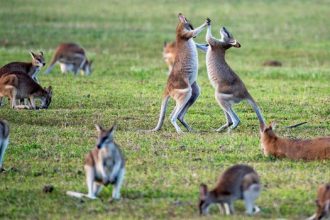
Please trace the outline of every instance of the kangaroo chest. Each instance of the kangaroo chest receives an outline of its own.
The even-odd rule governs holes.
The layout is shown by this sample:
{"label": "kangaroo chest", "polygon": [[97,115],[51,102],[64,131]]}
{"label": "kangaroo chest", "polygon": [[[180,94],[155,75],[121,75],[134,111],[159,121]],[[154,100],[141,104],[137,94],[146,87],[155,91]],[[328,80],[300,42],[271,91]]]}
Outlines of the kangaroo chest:
{"label": "kangaroo chest", "polygon": [[184,48],[181,49],[185,51],[178,51],[179,53],[181,52],[181,64],[182,72],[184,72],[187,76],[189,80],[190,85],[196,81],[197,80],[198,70],[198,54],[196,46],[194,41],[192,40],[194,39],[189,39]]}

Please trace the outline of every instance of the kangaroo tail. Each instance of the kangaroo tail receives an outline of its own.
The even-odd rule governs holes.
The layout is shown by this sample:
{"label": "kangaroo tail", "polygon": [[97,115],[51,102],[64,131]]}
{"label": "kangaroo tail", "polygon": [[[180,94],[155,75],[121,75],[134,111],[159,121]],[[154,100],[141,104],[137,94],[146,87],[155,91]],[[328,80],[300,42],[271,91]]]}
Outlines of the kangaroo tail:
{"label": "kangaroo tail", "polygon": [[87,197],[87,195],[82,193],[70,191],[68,191],[65,193],[69,196],[78,198]]}
{"label": "kangaroo tail", "polygon": [[303,122],[289,126],[288,126],[284,128],[292,129],[290,128],[295,128],[302,125],[308,123],[306,122]]}
{"label": "kangaroo tail", "polygon": [[49,74],[54,67],[54,66],[58,59],[57,52],[58,51],[56,51],[52,58],[52,59],[49,66],[44,73],[47,74]]}
{"label": "kangaroo tail", "polygon": [[160,130],[163,124],[164,118],[165,120],[165,115],[168,103],[170,97],[169,95],[165,95],[165,97],[163,99],[161,106],[160,114],[158,123],[157,126],[151,131],[156,131]]}
{"label": "kangaroo tail", "polygon": [[257,116],[260,124],[260,127],[262,127],[266,126],[266,124],[261,112],[258,106],[252,97],[251,96],[247,99],[249,103],[253,108],[256,113]]}

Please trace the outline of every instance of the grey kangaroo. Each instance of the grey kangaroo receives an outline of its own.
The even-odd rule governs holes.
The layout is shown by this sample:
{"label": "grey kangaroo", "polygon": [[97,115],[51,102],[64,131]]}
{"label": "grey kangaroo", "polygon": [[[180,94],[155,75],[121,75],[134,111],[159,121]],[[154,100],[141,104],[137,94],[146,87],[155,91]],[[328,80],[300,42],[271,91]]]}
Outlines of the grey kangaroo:
{"label": "grey kangaroo", "polygon": [[0,120],[0,172],[4,171],[5,169],[3,167],[3,161],[6,149],[7,149],[9,141],[9,127],[8,122],[4,120]]}
{"label": "grey kangaroo", "polygon": [[230,67],[227,63],[225,59],[225,54],[227,49],[234,47],[238,48],[242,46],[239,43],[227,29],[223,26],[220,30],[221,39],[217,39],[212,36],[211,31],[211,24],[209,24],[207,29],[206,40],[209,45],[206,56],[206,60],[208,76],[210,81],[212,85],[215,89],[215,97],[219,105],[220,105],[224,112],[227,120],[226,124],[217,129],[217,131],[222,131],[225,129],[229,128],[230,130],[236,128],[240,122],[240,119],[234,111],[232,107],[233,103],[238,103],[243,100],[247,100],[252,106],[258,117],[260,124],[265,124],[265,121],[262,115],[258,106],[252,97],[249,93],[243,82],[239,77]]}

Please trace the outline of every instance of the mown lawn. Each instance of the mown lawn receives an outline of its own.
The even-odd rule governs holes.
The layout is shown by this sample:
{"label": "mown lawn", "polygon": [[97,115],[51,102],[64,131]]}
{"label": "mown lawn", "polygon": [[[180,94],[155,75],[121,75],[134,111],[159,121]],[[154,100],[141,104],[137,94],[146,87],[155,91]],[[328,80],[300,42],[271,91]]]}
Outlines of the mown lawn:
{"label": "mown lawn", "polygon": [[[140,130],[152,129],[157,123],[162,94],[166,79],[167,68],[161,54],[163,41],[174,39],[178,12],[182,12],[197,26],[203,23],[206,16],[212,19],[214,36],[218,36],[219,27],[225,25],[243,46],[239,49],[231,49],[227,56],[228,61],[245,82],[250,92],[258,102],[267,121],[278,121],[277,133],[282,136],[303,138],[330,135],[330,38],[329,1],[259,1],[173,1],[132,0],[92,1],[84,0],[70,1],[12,0],[0,2],[0,65],[17,60],[30,60],[28,50],[44,51],[49,63],[54,48],[61,42],[73,41],[81,44],[95,63],[93,74],[89,77],[59,74],[59,66],[49,75],[40,74],[39,78],[43,86],[53,85],[54,95],[50,109],[37,111],[11,110],[8,105],[0,108],[0,117],[9,121],[11,128],[10,144],[6,154],[4,164],[8,171],[0,174],[0,218],[17,219],[91,219],[200,219],[196,208],[199,183],[204,182],[212,187],[220,173],[233,164],[244,163],[252,166],[259,172],[263,186],[263,191],[257,202],[262,211],[254,217],[245,217],[243,202],[236,202],[236,215],[227,219],[303,219],[313,213],[316,188],[319,184],[330,181],[330,161],[308,162],[296,162],[284,159],[265,158],[260,150],[257,118],[249,105],[244,102],[234,107],[243,123],[232,133],[217,133],[213,131],[225,122],[225,118],[214,98],[214,93],[208,80],[205,65],[205,55],[200,52],[199,84],[203,91],[195,105],[189,111],[186,118],[196,132],[177,135],[167,116],[162,132],[146,133]],[[95,122],[109,127],[116,119],[118,123],[116,139],[121,146],[127,160],[127,173],[122,192],[122,200],[112,204],[107,203],[112,189],[105,189],[97,201],[82,201],[69,197],[64,193],[68,190],[86,192],[83,169],[83,157],[95,144]],[[278,68],[264,67],[261,63],[271,59],[282,61],[283,67]],[[222,218],[215,206],[205,219]],[[42,187],[51,183],[56,189],[50,194],[42,193]],[[306,125],[290,130],[284,127],[307,120]],[[204,42],[205,31],[195,41]]]}

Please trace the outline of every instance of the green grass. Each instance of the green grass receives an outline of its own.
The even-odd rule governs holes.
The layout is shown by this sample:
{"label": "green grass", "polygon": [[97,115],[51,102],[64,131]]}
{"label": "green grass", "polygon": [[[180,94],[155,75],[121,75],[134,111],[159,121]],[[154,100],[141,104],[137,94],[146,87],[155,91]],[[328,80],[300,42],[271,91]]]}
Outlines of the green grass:
{"label": "green grass", "polygon": [[[241,124],[233,133],[217,133],[213,131],[226,121],[214,98],[214,92],[208,80],[205,65],[205,55],[200,53],[200,68],[198,81],[203,93],[196,103],[189,111],[186,119],[197,132],[177,135],[167,116],[162,132],[145,133],[138,130],[152,129],[157,122],[167,68],[161,56],[163,40],[173,40],[177,20],[176,13],[182,12],[197,26],[203,23],[206,16],[212,19],[214,36],[218,36],[219,27],[225,25],[243,46],[239,49],[231,49],[227,56],[228,62],[241,77],[260,106],[267,121],[275,120],[279,124],[277,131],[281,136],[304,138],[330,135],[330,86],[330,45],[329,38],[330,34],[328,14],[330,7],[329,1],[215,1],[155,1],[149,0],[101,1],[63,1],[12,0],[0,2],[0,65],[16,60],[30,60],[28,50],[44,50],[48,63],[55,48],[60,42],[71,41],[80,43],[86,50],[89,57],[95,60],[94,73],[89,77],[66,75],[59,74],[59,66],[49,75],[40,74],[39,78],[43,86],[53,85],[54,91],[53,101],[49,110],[33,111],[17,111],[5,106],[0,109],[0,117],[9,121],[11,128],[10,144],[5,157],[5,166],[10,171],[0,174],[0,218],[57,219],[91,218],[106,219],[200,219],[197,210],[198,186],[202,181],[212,187],[220,173],[233,164],[245,163],[253,166],[261,176],[263,191],[257,202],[263,211],[255,217],[245,217],[243,202],[236,202],[236,215],[227,219],[272,219],[276,218],[301,219],[313,214],[316,189],[318,184],[330,181],[330,161],[308,162],[296,162],[285,159],[264,158],[260,150],[257,119],[251,108],[246,102],[236,105],[235,109],[241,119]],[[113,204],[107,204],[112,189],[105,189],[101,194],[101,200],[82,202],[64,195],[67,190],[86,192],[83,169],[83,157],[95,144],[95,122],[108,127],[116,120],[118,121],[118,130],[115,138],[121,146],[127,160],[127,173],[122,192],[123,199]],[[283,62],[283,68],[268,68],[261,65],[264,61],[274,59]],[[42,189],[45,184],[54,184],[55,190],[50,194],[43,194]],[[290,130],[283,127],[307,120],[306,125]],[[202,219],[220,219],[217,209],[213,208],[210,215]],[[204,42],[205,31],[195,41]]]}

